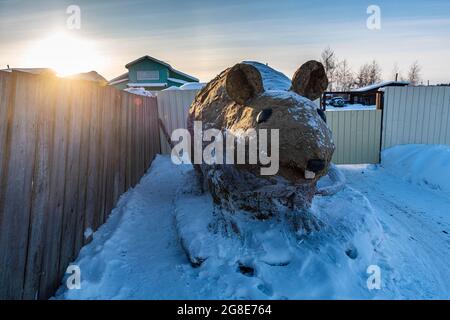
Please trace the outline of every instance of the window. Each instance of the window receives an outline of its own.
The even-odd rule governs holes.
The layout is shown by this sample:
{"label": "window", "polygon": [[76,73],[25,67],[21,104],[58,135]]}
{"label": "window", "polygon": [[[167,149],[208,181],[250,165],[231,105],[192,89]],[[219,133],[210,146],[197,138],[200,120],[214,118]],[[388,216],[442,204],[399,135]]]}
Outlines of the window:
{"label": "window", "polygon": [[158,80],[160,79],[159,72],[160,71],[155,70],[153,71],[137,71],[137,80],[139,81]]}

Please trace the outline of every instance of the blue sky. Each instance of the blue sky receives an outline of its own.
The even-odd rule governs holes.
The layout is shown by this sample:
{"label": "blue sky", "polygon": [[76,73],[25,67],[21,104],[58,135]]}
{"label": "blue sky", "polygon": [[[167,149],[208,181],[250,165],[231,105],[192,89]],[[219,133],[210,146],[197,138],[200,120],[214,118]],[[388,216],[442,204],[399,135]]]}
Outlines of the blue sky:
{"label": "blue sky", "polygon": [[[38,1],[0,0],[0,68],[8,64],[15,67],[46,67],[42,65],[29,65],[40,62],[24,58],[33,54],[31,44],[60,30],[95,44],[96,55],[106,62],[101,64],[95,58],[87,68],[97,70],[109,79],[125,71],[124,65],[138,57],[147,54],[168,62],[177,68],[207,81],[227,67],[242,60],[254,60],[266,62],[290,76],[306,60],[318,58],[324,47],[332,46],[339,58],[346,58],[355,71],[363,63],[376,59],[383,68],[383,77],[389,80],[395,63],[406,73],[408,66],[417,59],[422,66],[423,81],[450,82],[450,0],[370,1],[298,1],[282,0],[274,1],[212,0],[110,1],[56,1],[42,0]],[[67,17],[66,9],[71,3],[81,7],[81,30],[66,30]],[[381,30],[370,30],[366,28],[367,7],[373,4],[381,7]]]}

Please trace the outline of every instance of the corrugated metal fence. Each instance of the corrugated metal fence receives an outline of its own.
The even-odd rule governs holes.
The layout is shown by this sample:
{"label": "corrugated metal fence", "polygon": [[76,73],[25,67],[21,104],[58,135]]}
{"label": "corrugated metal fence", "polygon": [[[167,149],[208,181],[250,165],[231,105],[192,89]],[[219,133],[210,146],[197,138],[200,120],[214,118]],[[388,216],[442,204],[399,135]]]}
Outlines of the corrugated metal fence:
{"label": "corrugated metal fence", "polygon": [[148,168],[155,155],[160,152],[157,105],[156,98],[142,97],[119,91],[111,87],[102,87],[86,81],[73,81],[16,72],[0,72],[0,299],[24,299],[47,298],[55,292],[68,265],[77,255],[81,247],[89,241],[83,234],[89,228],[94,231],[105,221],[121,194],[136,184]]}
{"label": "corrugated metal fence", "polygon": [[386,88],[384,110],[382,149],[386,149],[393,146],[401,144],[445,144],[450,145],[450,87],[443,87],[434,86],[432,87],[392,87]]}
{"label": "corrugated metal fence", "polygon": [[[181,128],[186,128],[188,111],[190,106],[199,90],[168,90],[157,93],[159,116],[163,123],[169,135],[175,130]],[[161,152],[164,154],[170,154],[171,150],[162,132],[160,132],[161,142]]]}
{"label": "corrugated metal fence", "polygon": [[382,110],[350,110],[346,111],[327,111],[326,113],[329,126],[333,133],[333,139],[336,146],[336,150],[333,157],[333,162],[337,164],[348,164],[379,163],[380,159],[380,153]]}

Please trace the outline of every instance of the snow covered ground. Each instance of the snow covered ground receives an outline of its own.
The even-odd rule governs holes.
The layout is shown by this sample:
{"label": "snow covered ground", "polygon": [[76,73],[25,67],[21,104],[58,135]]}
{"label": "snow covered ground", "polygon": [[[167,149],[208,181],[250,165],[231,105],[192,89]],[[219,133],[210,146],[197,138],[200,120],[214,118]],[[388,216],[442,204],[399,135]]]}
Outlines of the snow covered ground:
{"label": "snow covered ground", "polygon": [[[94,240],[83,248],[75,262],[81,269],[81,290],[69,290],[62,286],[55,296],[59,299],[239,299],[306,299],[310,298],[329,299],[341,298],[368,299],[392,298],[397,299],[424,299],[450,298],[450,147],[438,146],[400,146],[383,152],[383,165],[359,165],[339,166],[346,178],[346,188],[332,196],[317,196],[311,210],[324,224],[319,232],[301,239],[292,236],[282,221],[247,223],[252,226],[242,237],[244,241],[201,233],[197,240],[210,240],[207,251],[215,253],[198,268],[192,267],[184,252],[177,233],[194,212],[206,217],[213,209],[211,200],[207,194],[196,193],[193,189],[191,166],[174,166],[168,157],[159,156],[154,162],[150,171],[135,188],[123,196],[107,222],[94,235]],[[368,290],[366,281],[370,275],[366,272],[370,265],[379,266],[381,273],[381,290]]]}

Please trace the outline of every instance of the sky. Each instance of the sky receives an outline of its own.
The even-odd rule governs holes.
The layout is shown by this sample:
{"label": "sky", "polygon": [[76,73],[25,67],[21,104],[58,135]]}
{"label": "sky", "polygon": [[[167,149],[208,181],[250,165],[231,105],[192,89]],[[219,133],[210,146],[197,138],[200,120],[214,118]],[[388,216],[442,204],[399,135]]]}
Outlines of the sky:
{"label": "sky", "polygon": [[[67,72],[81,72],[96,70],[108,79],[118,76],[126,71],[124,65],[144,55],[149,55],[169,63],[175,68],[197,77],[205,83],[226,68],[244,60],[253,60],[267,63],[290,77],[301,64],[311,59],[319,59],[321,51],[329,45],[340,59],[346,59],[355,72],[362,64],[376,59],[382,67],[384,80],[392,79],[392,71],[396,63],[405,76],[411,63],[417,60],[422,68],[421,76],[424,83],[450,83],[450,0],[411,0],[331,1],[317,0],[313,1],[287,0],[268,1],[219,0],[147,0],[112,0],[106,1],[66,0],[0,0],[0,68],[13,67],[52,67]],[[69,5],[77,5],[80,9],[80,29],[67,29],[67,21],[71,15],[66,12]],[[369,29],[366,22],[371,15],[366,12],[369,5],[377,5],[380,9],[380,29]]]}

